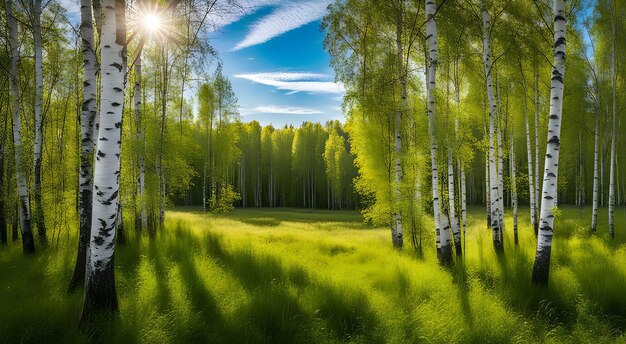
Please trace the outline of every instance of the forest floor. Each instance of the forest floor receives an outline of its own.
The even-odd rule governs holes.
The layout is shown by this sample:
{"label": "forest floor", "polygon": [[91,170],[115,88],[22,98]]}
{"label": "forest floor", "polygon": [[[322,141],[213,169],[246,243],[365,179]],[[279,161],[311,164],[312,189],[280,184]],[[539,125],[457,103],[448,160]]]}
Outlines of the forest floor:
{"label": "forest floor", "polygon": [[530,281],[535,245],[534,234],[529,226],[525,206],[520,213],[520,246],[513,245],[512,219],[507,217],[505,255],[495,256],[482,207],[469,211],[465,258],[446,268],[438,266],[430,223],[425,226],[425,256],[421,259],[410,245],[410,233],[405,233],[405,250],[399,251],[392,249],[389,229],[366,226],[357,212],[303,210],[299,209],[239,209],[228,215],[208,215],[184,209],[168,212],[165,228],[153,239],[128,233],[128,243],[116,248],[115,266],[120,309],[119,317],[88,328],[79,328],[77,323],[82,305],[82,292],[68,295],[66,290],[75,259],[75,235],[62,236],[59,245],[31,256],[22,256],[19,241],[0,249],[0,342],[78,342],[171,343],[194,342],[233,343],[386,343],[448,342],[500,343],[513,342],[626,342],[626,215],[623,209],[617,211],[616,240],[608,239],[605,209],[601,209],[598,235],[589,235],[590,209],[564,208],[557,219],[549,287],[545,288],[531,286]]}

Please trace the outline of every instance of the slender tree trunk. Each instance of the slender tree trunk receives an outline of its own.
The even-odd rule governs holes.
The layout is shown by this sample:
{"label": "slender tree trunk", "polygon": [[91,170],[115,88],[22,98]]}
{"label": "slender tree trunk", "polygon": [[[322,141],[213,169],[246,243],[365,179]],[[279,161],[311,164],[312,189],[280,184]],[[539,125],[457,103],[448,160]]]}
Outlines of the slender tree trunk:
{"label": "slender tree trunk", "polygon": [[[534,123],[535,135],[535,176],[534,180],[535,186],[535,217],[538,221],[539,217],[539,210],[541,207],[540,186],[539,173],[540,168],[539,151],[539,92],[538,73],[538,69],[537,62],[535,62],[534,69],[534,89],[535,111]],[[536,232],[538,230],[538,223]]]}
{"label": "slender tree trunk", "polygon": [[[406,71],[403,63],[404,55],[403,57],[404,48],[402,42],[402,17],[396,20],[396,47],[399,80],[401,89],[401,110],[395,112],[394,129],[395,182],[394,189],[395,199],[393,203],[394,211],[395,224],[392,229],[392,240],[394,247],[403,247],[403,238],[402,217],[400,201],[402,196],[400,190],[401,185],[403,178],[403,172],[401,163],[402,147],[401,129],[403,112],[405,112],[407,108]],[[400,16],[404,15],[401,11]]]}
{"label": "slender tree trunk", "polygon": [[120,150],[122,111],[122,106],[124,99],[124,83],[122,51],[123,47],[120,43],[124,40],[126,32],[118,29],[123,26],[118,23],[119,13],[125,5],[125,0],[103,0],[104,19],[102,28],[101,47],[102,75],[100,128],[97,143],[94,179],[94,189],[92,221],[85,286],[85,297],[81,321],[89,320],[96,313],[117,311],[118,307],[114,275],[114,255],[119,189]]}
{"label": "slender tree trunk", "polygon": [[550,113],[548,131],[548,138],[546,150],[545,169],[543,187],[543,199],[541,203],[541,216],[536,255],[532,276],[532,283],[547,285],[549,273],[551,249],[554,225],[554,218],[553,209],[557,192],[558,166],[563,95],[566,52],[566,14],[564,0],[554,0],[554,66],[551,77]]}
{"label": "slender tree trunk", "polygon": [[452,259],[449,221],[447,221],[447,215],[441,212],[439,193],[439,174],[437,158],[438,145],[436,138],[436,109],[435,102],[436,80],[436,68],[438,60],[438,44],[437,29],[435,19],[436,7],[435,0],[426,0],[425,5],[426,27],[426,41],[428,54],[427,85],[427,110],[429,127],[431,160],[433,209],[434,214],[438,256],[440,263],[449,263]]}
{"label": "slender tree trunk", "polygon": [[35,97],[34,112],[35,134],[33,148],[34,146],[34,181],[33,185],[34,193],[34,207],[33,218],[34,222],[37,227],[37,232],[42,245],[46,246],[48,241],[46,233],[45,223],[42,200],[41,172],[42,156],[42,139],[43,135],[42,116],[43,83],[42,50],[41,19],[42,7],[41,0],[33,0],[33,33],[35,69]]}
{"label": "slender tree trunk", "polygon": [[5,0],[6,12],[9,29],[9,36],[8,38],[11,58],[10,81],[11,109],[12,113],[15,160],[15,168],[19,199],[19,214],[23,248],[23,253],[31,253],[35,251],[35,247],[31,225],[29,198],[27,187],[26,178],[22,170],[22,152],[20,110],[20,100],[19,89],[20,91],[18,64],[19,59],[18,46],[18,32],[17,21],[13,14],[13,7],[12,0]]}
{"label": "slender tree trunk", "polygon": [[[609,233],[612,240],[615,235],[614,230],[614,217],[615,195],[615,153],[616,131],[616,86],[615,45],[615,8],[613,8],[612,17],[612,29],[611,44],[612,48],[611,61],[612,87],[612,121],[611,142],[610,165],[609,188],[609,204],[608,215]],[[615,1],[613,0],[612,4],[614,5]]]}
{"label": "slender tree trunk", "polygon": [[94,31],[92,17],[92,9],[91,0],[81,0],[81,22],[80,31],[82,44],[83,66],[83,100],[80,119],[81,123],[80,133],[81,137],[81,148],[79,178],[79,237],[76,264],[69,286],[70,292],[83,285],[85,276],[86,257],[91,228],[93,188],[92,174],[94,141],[93,136],[94,122],[97,110],[97,75],[99,68],[96,58],[94,43]]}
{"label": "slender tree trunk", "polygon": [[136,58],[134,69],[134,86],[133,97],[136,128],[136,137],[139,153],[139,165],[138,188],[140,212],[140,225],[141,230],[148,230],[147,209],[147,203],[145,197],[145,146],[142,122],[142,51],[140,49]]}
{"label": "slender tree trunk", "polygon": [[537,236],[538,228],[537,214],[536,209],[536,205],[535,186],[533,182],[533,158],[531,146],[530,128],[529,123],[528,113],[526,85],[525,80],[524,74],[521,62],[520,63],[520,71],[522,78],[522,83],[524,95],[524,112],[526,135],[526,141],[528,173],[529,198],[530,206],[530,214],[531,224],[534,230],[535,236]]}
{"label": "slender tree trunk", "polygon": [[513,219],[514,241],[515,245],[518,245],[519,241],[518,236],[518,203],[517,196],[516,173],[515,159],[514,148],[514,133],[511,127],[510,138],[510,162],[511,192],[511,199],[513,211]]}
{"label": "slender tree trunk", "polygon": [[[504,191],[503,174],[504,170],[503,165],[503,153],[502,136],[500,116],[500,112],[498,111],[498,115],[496,121],[496,127],[497,145],[498,143],[497,151],[498,165],[497,170],[498,188],[499,210],[500,208],[499,217],[500,240],[503,244],[504,236],[503,238],[504,228]],[[497,101],[499,104],[499,96]]]}
{"label": "slender tree trunk", "polygon": [[496,164],[496,156],[494,143],[495,139],[495,121],[497,114],[497,106],[494,95],[491,72],[492,71],[490,41],[490,16],[484,6],[484,0],[481,1],[483,28],[484,67],[486,78],[486,84],[489,103],[489,178],[490,194],[491,224],[494,248],[499,252],[504,250],[503,243],[501,239],[500,220],[501,208],[500,210],[499,185]]}
{"label": "slender tree trunk", "polygon": [[459,221],[456,216],[455,199],[455,194],[454,190],[455,186],[454,179],[454,171],[452,155],[451,149],[448,149],[447,165],[448,171],[448,186],[449,208],[449,214],[453,236],[456,255],[458,256],[462,256],[461,237]]}

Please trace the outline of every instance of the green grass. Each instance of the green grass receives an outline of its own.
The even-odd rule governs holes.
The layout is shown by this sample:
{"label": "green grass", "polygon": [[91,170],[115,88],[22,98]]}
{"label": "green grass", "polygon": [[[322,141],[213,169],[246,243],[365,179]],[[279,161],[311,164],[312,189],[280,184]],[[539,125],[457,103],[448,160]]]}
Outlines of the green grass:
{"label": "green grass", "polygon": [[116,248],[116,274],[120,311],[117,318],[104,320],[96,326],[79,329],[77,323],[82,304],[82,293],[67,295],[66,289],[72,270],[75,251],[75,234],[62,235],[58,247],[30,256],[23,256],[18,242],[0,250],[0,342],[77,342],[170,343],[193,342],[232,343],[386,343],[447,342],[501,343],[510,342],[625,342],[626,318],[626,221],[623,209],[617,213],[616,240],[608,239],[605,210],[601,211],[599,233],[593,236],[588,233],[590,209],[565,208],[557,220],[549,287],[542,288],[529,285],[535,242],[524,207],[520,222],[520,247],[512,246],[512,219],[507,217],[505,257],[499,258],[494,253],[482,208],[472,208],[469,215],[465,259],[448,268],[438,266],[433,243],[428,245],[424,259],[418,258],[410,246],[399,252],[391,248],[389,229],[372,228],[361,223],[359,213],[286,209],[268,210],[242,209],[228,215],[209,215],[178,209],[167,214],[166,227],[153,239],[130,235],[127,245]]}

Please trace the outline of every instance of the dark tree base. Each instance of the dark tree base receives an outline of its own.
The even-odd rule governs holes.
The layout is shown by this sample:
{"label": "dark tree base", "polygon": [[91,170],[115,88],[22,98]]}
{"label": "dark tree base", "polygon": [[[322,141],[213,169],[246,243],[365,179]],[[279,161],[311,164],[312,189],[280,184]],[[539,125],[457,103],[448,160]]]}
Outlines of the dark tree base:
{"label": "dark tree base", "polygon": [[33,235],[31,231],[27,231],[29,232],[22,233],[22,237],[23,253],[26,254],[30,254],[35,252],[35,247]]}
{"label": "dark tree base", "polygon": [[82,214],[80,220],[80,228],[76,263],[73,274],[68,287],[68,292],[72,292],[84,285],[86,262],[86,254],[90,236],[91,226],[92,196],[92,192],[88,187],[82,190],[79,200],[79,214]]}
{"label": "dark tree base", "polygon": [[458,257],[462,257],[462,246],[460,240],[457,244],[457,242],[455,242],[455,248],[456,256]]}
{"label": "dark tree base", "polygon": [[450,244],[443,246],[438,251],[438,258],[441,265],[450,265],[452,262],[452,248]]}
{"label": "dark tree base", "polygon": [[503,255],[504,253],[504,246],[502,242],[498,241],[494,241],[494,249],[497,255]]}
{"label": "dark tree base", "polygon": [[537,285],[541,285],[545,286],[548,284],[550,263],[551,250],[551,246],[547,247],[544,247],[542,251],[537,252],[531,278],[532,284]]}
{"label": "dark tree base", "polygon": [[82,238],[78,240],[79,242],[78,252],[75,266],[73,274],[68,287],[68,292],[70,293],[74,292],[78,288],[84,285],[85,272],[86,262],[86,245],[83,245]]}
{"label": "dark tree base", "polygon": [[85,323],[89,322],[93,318],[108,314],[112,314],[118,312],[118,303],[115,285],[114,274],[114,259],[111,259],[102,270],[96,270],[91,272],[90,276],[87,277],[85,288],[85,297],[80,322]]}

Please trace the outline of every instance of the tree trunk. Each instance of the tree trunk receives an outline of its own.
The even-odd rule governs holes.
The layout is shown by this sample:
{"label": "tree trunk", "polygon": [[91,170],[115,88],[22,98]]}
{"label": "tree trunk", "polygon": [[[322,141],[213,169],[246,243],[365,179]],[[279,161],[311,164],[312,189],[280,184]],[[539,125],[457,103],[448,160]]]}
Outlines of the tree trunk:
{"label": "tree trunk", "polygon": [[[615,13],[614,15],[615,8],[613,8],[612,17],[612,28],[611,45],[612,49],[611,60],[612,88],[612,123],[611,142],[610,165],[609,188],[609,204],[608,215],[609,233],[612,240],[615,235],[614,230],[614,217],[615,195],[615,153],[616,131],[616,87],[615,44]],[[612,4],[614,7],[615,1],[613,0]]]}
{"label": "tree trunk", "polygon": [[518,237],[518,210],[516,178],[515,153],[514,155],[514,133],[511,127],[510,138],[510,166],[511,188],[511,200],[513,211],[513,219],[514,241],[515,245],[518,245],[519,242]]}
{"label": "tree trunk", "polygon": [[455,194],[454,190],[455,186],[454,179],[454,171],[452,155],[451,149],[448,149],[447,167],[448,169],[448,186],[449,208],[449,214],[453,236],[456,255],[458,256],[462,256],[461,237],[459,221],[456,215],[455,200]]}
{"label": "tree trunk", "polygon": [[[498,115],[496,121],[497,124],[496,129],[497,142],[498,146],[497,148],[498,168],[497,167],[498,172],[497,176],[498,180],[498,191],[499,207],[500,211],[499,216],[499,220],[500,240],[503,244],[504,236],[503,238],[504,228],[504,200],[503,165],[503,153],[502,136],[500,116],[500,112],[498,111]],[[499,96],[497,101],[499,104]]]}
{"label": "tree trunk", "polygon": [[402,196],[401,195],[400,189],[403,178],[403,172],[401,162],[402,149],[401,124],[403,113],[407,108],[406,72],[403,65],[403,57],[404,48],[402,42],[402,18],[396,18],[396,48],[399,80],[401,89],[401,110],[395,112],[394,129],[395,182],[394,189],[394,193],[395,199],[393,203],[393,207],[395,222],[392,228],[392,240],[393,246],[401,248],[403,245],[403,238],[402,217],[400,201]]}
{"label": "tree trunk", "polygon": [[528,181],[529,191],[530,213],[531,224],[534,230],[535,236],[537,236],[538,226],[536,206],[535,186],[533,182],[533,159],[531,146],[531,142],[529,122],[528,113],[526,85],[525,80],[524,74],[521,62],[520,63],[520,70],[522,78],[522,83],[524,95],[524,112],[526,135],[527,162],[528,168]]}
{"label": "tree trunk", "polygon": [[99,69],[94,46],[94,31],[92,17],[91,0],[81,0],[81,22],[80,31],[82,44],[83,64],[83,100],[80,119],[81,123],[81,149],[79,179],[79,237],[76,264],[69,286],[69,292],[84,284],[87,249],[89,245],[89,238],[91,229],[93,188],[92,176],[94,140],[93,142],[93,130],[97,109],[97,74]]}
{"label": "tree trunk", "polygon": [[9,35],[8,39],[9,43],[11,59],[10,91],[11,99],[11,108],[13,123],[13,130],[15,161],[15,168],[19,199],[19,214],[23,248],[23,253],[31,253],[35,251],[35,247],[31,224],[29,198],[27,187],[26,177],[22,171],[21,154],[22,147],[21,136],[19,81],[18,60],[19,62],[18,43],[18,32],[17,21],[13,14],[13,9],[12,0],[5,0],[6,12],[9,29]]}
{"label": "tree trunk", "polygon": [[[535,218],[539,221],[539,210],[541,207],[540,186],[539,173],[540,169],[539,150],[539,95],[538,72],[538,68],[537,63],[535,63],[534,70],[534,89],[535,111],[534,123],[535,125],[535,177],[534,175],[535,191],[534,193],[535,197]],[[538,231],[538,222],[536,231]]]}
{"label": "tree trunk", "polygon": [[541,203],[541,216],[536,255],[532,276],[532,283],[547,285],[549,273],[551,248],[554,224],[554,217],[553,210],[557,192],[558,166],[563,95],[566,52],[566,16],[564,0],[554,0],[554,66],[551,76],[550,114],[548,131],[543,188],[543,199]]}
{"label": "tree trunk", "polygon": [[439,174],[437,158],[438,145],[436,138],[436,109],[435,102],[436,80],[436,68],[438,60],[438,42],[436,22],[434,18],[437,8],[434,0],[426,0],[425,5],[426,27],[426,41],[428,54],[427,85],[427,111],[429,127],[431,161],[433,209],[435,222],[437,252],[440,263],[448,264],[452,259],[449,222],[446,215],[441,212],[439,194]]}
{"label": "tree trunk", "polygon": [[139,166],[138,189],[140,208],[140,230],[148,230],[147,209],[147,203],[145,197],[145,145],[142,124],[142,62],[141,49],[135,61],[133,97],[136,127],[136,139],[139,150]]}
{"label": "tree trunk", "polygon": [[117,311],[118,307],[114,275],[114,255],[119,189],[120,150],[122,107],[124,99],[124,78],[122,64],[122,41],[126,34],[124,30],[119,30],[118,15],[125,5],[125,0],[103,0],[104,17],[101,41],[101,58],[102,68],[100,128],[97,143],[94,179],[94,189],[92,221],[85,287],[85,296],[81,321],[89,320],[94,315],[101,312]]}
{"label": "tree trunk", "polygon": [[504,249],[500,234],[501,234],[500,225],[500,213],[501,215],[499,192],[499,184],[497,174],[495,149],[494,144],[496,110],[497,112],[497,105],[495,100],[491,74],[492,67],[491,62],[490,37],[490,15],[485,9],[483,0],[481,3],[482,10],[483,30],[484,67],[485,71],[487,91],[489,103],[489,178],[490,194],[491,224],[494,248],[499,252]]}
{"label": "tree trunk", "polygon": [[37,227],[37,232],[42,245],[46,246],[48,242],[46,232],[45,223],[42,200],[41,174],[42,154],[42,138],[43,134],[42,117],[43,79],[42,62],[43,58],[42,53],[41,18],[42,7],[41,0],[33,0],[33,33],[34,51],[35,73],[35,97],[34,112],[35,134],[33,146],[34,146],[34,180],[33,184],[34,194],[34,207],[33,218],[34,222]]}

